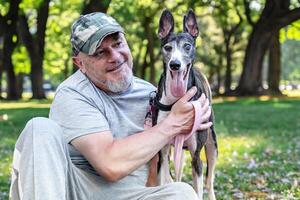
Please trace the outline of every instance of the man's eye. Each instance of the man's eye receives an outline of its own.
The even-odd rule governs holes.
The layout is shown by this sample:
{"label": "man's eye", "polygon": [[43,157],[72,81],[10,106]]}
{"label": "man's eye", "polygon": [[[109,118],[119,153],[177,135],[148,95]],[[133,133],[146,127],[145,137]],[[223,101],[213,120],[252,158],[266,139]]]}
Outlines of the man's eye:
{"label": "man's eye", "polygon": [[185,43],[184,48],[186,51],[190,51],[191,47],[191,45],[190,44],[186,44]]}
{"label": "man's eye", "polygon": [[169,52],[172,51],[172,46],[167,45],[163,47],[165,51]]}
{"label": "man's eye", "polygon": [[115,43],[115,47],[120,47],[122,44],[122,42],[120,41]]}
{"label": "man's eye", "polygon": [[98,51],[100,52],[96,52],[93,56],[94,57],[99,57],[103,56],[104,52],[105,51]]}

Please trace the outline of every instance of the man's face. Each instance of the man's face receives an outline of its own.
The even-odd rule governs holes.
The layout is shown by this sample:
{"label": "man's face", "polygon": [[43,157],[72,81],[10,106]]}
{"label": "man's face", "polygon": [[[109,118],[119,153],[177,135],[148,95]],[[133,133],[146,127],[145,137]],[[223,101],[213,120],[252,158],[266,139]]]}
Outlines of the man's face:
{"label": "man's face", "polygon": [[132,65],[133,65],[131,53],[125,38],[122,33],[117,33],[105,37],[101,44],[97,49],[94,55],[88,55],[81,52],[74,59],[78,61],[76,63],[79,67],[82,72],[86,74],[89,79],[98,87],[103,90],[109,92],[121,92],[126,90],[130,86],[133,77],[132,72]]}

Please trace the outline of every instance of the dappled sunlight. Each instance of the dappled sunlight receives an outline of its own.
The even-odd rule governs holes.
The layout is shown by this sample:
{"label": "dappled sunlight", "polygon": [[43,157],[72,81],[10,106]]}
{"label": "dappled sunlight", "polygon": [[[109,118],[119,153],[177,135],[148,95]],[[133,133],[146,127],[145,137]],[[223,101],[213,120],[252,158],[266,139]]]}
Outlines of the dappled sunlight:
{"label": "dappled sunlight", "polygon": [[219,153],[217,167],[226,168],[226,166],[233,166],[242,162],[250,162],[251,160],[251,152],[255,149],[260,146],[264,143],[264,139],[260,137],[256,137],[236,136],[226,136],[222,137],[219,137],[219,144],[218,142]]}
{"label": "dappled sunlight", "polygon": [[9,110],[10,109],[14,109],[31,108],[49,108],[51,104],[50,102],[42,102],[34,101],[36,102],[31,102],[27,101],[29,102],[1,102],[0,105],[0,109],[5,109]]}
{"label": "dappled sunlight", "polygon": [[258,101],[264,102],[271,101],[290,100],[299,100],[300,98],[300,90],[295,90],[297,91],[282,91],[283,94],[287,96],[274,96],[266,95],[254,97],[245,97],[227,96],[222,96],[214,97],[213,100],[213,104],[218,104],[226,102],[233,102],[240,101],[249,103]]}

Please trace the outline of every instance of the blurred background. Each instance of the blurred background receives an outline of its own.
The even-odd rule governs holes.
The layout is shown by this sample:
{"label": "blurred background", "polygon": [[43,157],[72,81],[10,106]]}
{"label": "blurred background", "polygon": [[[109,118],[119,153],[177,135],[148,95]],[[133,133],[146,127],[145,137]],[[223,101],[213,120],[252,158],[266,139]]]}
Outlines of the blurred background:
{"label": "blurred background", "polygon": [[[55,90],[61,82],[77,70],[71,61],[70,28],[72,22],[82,14],[100,11],[113,16],[123,27],[134,58],[134,74],[156,85],[163,69],[162,58],[160,52],[160,42],[157,35],[159,17],[164,8],[168,8],[175,16],[175,31],[182,31],[183,16],[190,8],[194,9],[201,35],[197,38],[197,54],[195,64],[208,78],[214,95],[215,126],[219,140],[219,154],[215,187],[217,199],[300,199],[300,44],[300,0],[294,0],[168,0],[8,0],[0,0],[0,200],[8,198],[11,164],[14,144],[26,123],[31,117],[42,116],[47,117]],[[191,183],[191,173],[188,158],[183,180]]]}
{"label": "blurred background", "polygon": [[98,11],[105,12],[115,17],[126,30],[126,36],[131,48],[134,59],[134,72],[138,76],[156,84],[159,78],[162,67],[160,52],[160,42],[157,37],[158,20],[163,8],[171,10],[175,17],[176,26],[175,31],[182,31],[182,17],[190,7],[195,11],[200,29],[200,36],[197,40],[197,57],[195,66],[199,67],[207,75],[215,95],[244,95],[281,94],[283,90],[300,90],[300,59],[298,55],[300,50],[300,20],[300,3],[296,0],[232,0],[228,1],[218,0],[189,1],[171,0],[160,1],[118,0],[91,0],[87,1],[77,0],[70,1],[66,0],[0,0],[0,90],[1,98],[17,100],[24,96],[35,99],[42,99],[47,97],[48,93],[55,90],[58,84],[76,70],[71,61],[70,34],[70,27],[73,21],[82,14]]}

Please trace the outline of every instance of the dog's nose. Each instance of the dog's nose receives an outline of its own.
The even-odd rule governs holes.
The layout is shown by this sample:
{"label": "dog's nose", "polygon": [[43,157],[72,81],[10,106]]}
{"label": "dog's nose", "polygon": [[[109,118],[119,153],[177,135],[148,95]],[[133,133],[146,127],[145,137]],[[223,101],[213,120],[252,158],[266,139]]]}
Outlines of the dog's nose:
{"label": "dog's nose", "polygon": [[170,66],[171,70],[178,70],[180,68],[181,64],[179,60],[173,60],[170,62]]}

